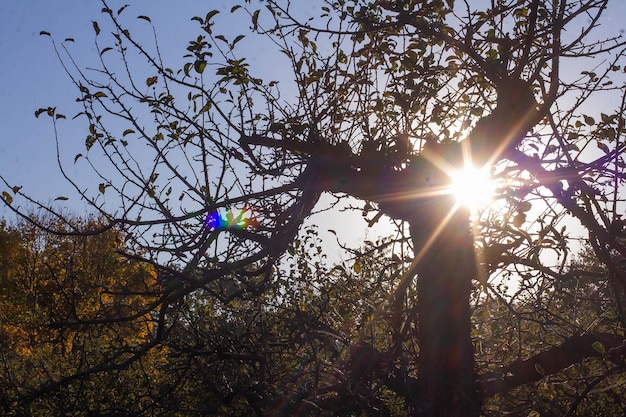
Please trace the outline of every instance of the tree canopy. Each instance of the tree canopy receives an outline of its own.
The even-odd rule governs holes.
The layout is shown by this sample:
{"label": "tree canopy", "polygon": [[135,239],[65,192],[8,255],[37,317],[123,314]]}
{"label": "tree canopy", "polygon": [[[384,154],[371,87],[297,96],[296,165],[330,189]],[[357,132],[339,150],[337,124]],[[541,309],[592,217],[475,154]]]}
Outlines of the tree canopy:
{"label": "tree canopy", "polygon": [[[80,113],[66,115],[60,104],[36,110],[35,117],[50,116],[58,146],[60,171],[95,215],[93,221],[71,217],[4,180],[3,202],[27,223],[2,227],[4,309],[1,332],[7,346],[1,382],[4,408],[29,416],[52,412],[197,415],[499,415],[505,411],[522,415],[588,415],[623,413],[626,271],[622,204],[626,46],[619,34],[598,35],[599,22],[611,2],[607,0],[496,0],[487,5],[470,1],[320,1],[313,16],[289,2],[268,0],[257,4],[246,1],[190,19],[199,30],[176,62],[165,62],[150,17],[103,5],[103,16],[93,23],[99,67],[84,69],[71,49],[72,38],[61,43],[45,31],[76,90]],[[364,229],[384,220],[394,227],[390,234],[353,248],[337,236],[343,261],[328,261],[329,232],[309,219],[337,210],[354,211]],[[498,187],[491,205],[472,211],[457,204],[450,193],[451,174],[468,163],[488,168]],[[84,146],[66,163],[63,126],[70,123],[84,131]],[[267,52],[282,79],[270,79],[254,59]],[[91,169],[92,188],[70,173],[72,166]],[[136,24],[154,31],[154,38],[133,34]],[[240,34],[228,23],[246,20]],[[52,365],[44,362],[49,355],[61,358]]]}

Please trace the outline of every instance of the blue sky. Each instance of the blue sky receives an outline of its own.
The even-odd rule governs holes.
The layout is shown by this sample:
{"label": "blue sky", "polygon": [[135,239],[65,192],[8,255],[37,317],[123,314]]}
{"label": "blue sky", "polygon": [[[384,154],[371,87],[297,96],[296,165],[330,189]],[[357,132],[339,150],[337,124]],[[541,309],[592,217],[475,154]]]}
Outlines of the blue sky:
{"label": "blue sky", "polygon": [[[24,186],[23,191],[36,198],[47,201],[61,195],[71,195],[71,189],[61,175],[56,164],[54,132],[49,117],[35,118],[34,113],[40,107],[56,106],[60,109],[72,107],[77,93],[57,59],[49,37],[39,35],[41,31],[49,31],[57,42],[72,37],[76,42],[68,45],[83,66],[98,57],[94,45],[95,35],[91,20],[99,20],[104,30],[107,16],[101,12],[102,4],[96,0],[56,0],[0,1],[0,92],[0,122],[3,128],[0,138],[0,174],[13,186]],[[135,19],[139,15],[148,15],[157,29],[161,49],[171,66],[181,65],[187,42],[200,34],[197,22],[189,20],[194,16],[205,16],[210,9],[221,9],[221,15],[229,19],[225,29],[246,33],[250,20],[238,21],[228,12],[234,3],[226,1],[182,1],[152,0],[134,2],[123,13],[131,31],[149,29],[145,21]],[[60,135],[64,145],[75,154],[83,150],[86,131],[79,131],[81,123],[63,123]],[[129,0],[112,0],[107,3],[115,12]],[[80,211],[83,206],[75,198],[71,208]],[[8,213],[4,207],[0,207],[0,217]],[[8,188],[2,184],[0,192]],[[64,112],[69,118],[74,114]]]}

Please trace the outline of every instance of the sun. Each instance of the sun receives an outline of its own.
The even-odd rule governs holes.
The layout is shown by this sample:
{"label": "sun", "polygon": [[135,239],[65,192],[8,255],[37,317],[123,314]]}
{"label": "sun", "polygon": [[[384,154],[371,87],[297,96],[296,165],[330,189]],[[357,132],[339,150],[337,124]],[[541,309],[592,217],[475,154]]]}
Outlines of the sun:
{"label": "sun", "polygon": [[451,183],[450,193],[455,197],[457,204],[467,207],[471,212],[475,212],[489,204],[493,199],[496,189],[496,184],[490,173],[489,167],[483,168],[479,168],[469,165],[464,168],[450,173]]}

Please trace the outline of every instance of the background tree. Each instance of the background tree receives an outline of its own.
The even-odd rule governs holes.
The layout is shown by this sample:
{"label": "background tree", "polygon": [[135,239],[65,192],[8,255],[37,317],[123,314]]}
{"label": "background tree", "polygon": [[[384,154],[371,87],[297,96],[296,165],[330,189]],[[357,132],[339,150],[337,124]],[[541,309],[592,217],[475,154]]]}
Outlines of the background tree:
{"label": "background tree", "polygon": [[[74,158],[75,164],[87,163],[102,181],[94,191],[66,175],[78,193],[103,219],[102,231],[115,227],[127,239],[123,255],[156,268],[160,292],[139,312],[152,316],[155,336],[135,349],[133,359],[176,340],[181,361],[194,351],[190,346],[212,346],[204,332],[191,331],[191,312],[214,307],[208,323],[228,317],[246,330],[221,341],[213,351],[198,350],[206,360],[236,357],[248,366],[224,369],[224,383],[210,391],[215,401],[230,405],[234,397],[259,414],[277,409],[335,413],[375,412],[398,401],[398,413],[428,414],[438,407],[471,405],[476,415],[480,401],[476,386],[488,397],[554,373],[602,350],[622,356],[624,272],[617,261],[626,252],[620,240],[624,91],[622,73],[624,45],[618,38],[596,39],[594,29],[608,2],[600,0],[544,2],[496,1],[482,11],[468,2],[436,1],[322,2],[319,15],[307,20],[287,4],[269,1],[261,11],[245,3],[232,7],[231,14],[249,14],[252,35],[274,42],[293,71],[295,94],[282,98],[278,82],[261,80],[250,63],[236,51],[247,41],[244,35],[220,35],[217,10],[195,18],[201,34],[189,43],[183,66],[171,68],[164,63],[158,49],[141,44],[124,25],[124,10],[102,9],[113,31],[111,37],[94,22],[101,67],[95,72],[82,71],[73,57],[59,54],[85,108],[76,116],[85,120],[86,149]],[[309,314],[306,303],[282,317],[300,325],[293,333],[308,336],[309,344],[282,344],[262,337],[269,330],[257,309],[272,311],[293,291],[283,284],[288,256],[302,249],[302,225],[313,213],[339,206],[346,195],[356,197],[370,224],[386,214],[398,228],[385,265],[374,289],[380,298],[370,315],[348,309],[337,317],[377,318],[389,309],[389,321],[366,327],[372,338],[347,338],[327,316]],[[617,323],[611,339],[601,339],[577,321],[531,352],[520,347],[503,369],[473,371],[470,336],[479,341],[470,321],[469,292],[477,290],[472,308],[488,309],[492,299],[511,312],[521,335],[552,300],[549,289],[572,279],[565,269],[575,241],[562,226],[574,218],[589,232],[588,241],[596,259],[605,267]],[[500,203],[473,219],[481,283],[452,279],[457,270],[437,270],[426,260],[476,262],[450,245],[468,237],[464,210],[446,217],[454,202],[431,194],[450,182],[445,167],[462,165],[464,148],[476,163],[494,165],[493,175],[501,182]],[[434,276],[451,281],[457,304],[446,303],[447,324],[456,325],[466,360],[457,388],[433,391],[433,398],[424,398],[423,381],[445,382],[429,358],[440,338],[451,347],[448,325],[428,326],[428,316],[443,293]],[[247,385],[250,369],[264,369],[263,343],[273,347],[306,346],[306,353],[293,353],[307,366],[302,374],[260,371],[257,385]],[[584,353],[549,369],[543,365],[572,347]],[[29,402],[72,380],[54,380],[21,401]],[[20,214],[18,187],[3,192],[3,200]],[[293,277],[307,278],[314,269],[302,255]],[[598,96],[616,104],[598,115],[590,106]],[[53,106],[35,113],[51,115],[56,131],[65,117]],[[321,363],[344,377],[322,385]],[[113,362],[105,357],[100,365],[80,367],[73,379]],[[72,225],[62,233],[82,231],[60,212],[56,216]],[[383,328],[394,336],[388,343],[379,342]],[[277,388],[298,387],[281,393],[266,388],[269,380]],[[436,235],[441,223],[450,220],[446,234]],[[309,292],[316,299],[326,293],[314,287]],[[562,70],[574,62],[581,74]],[[355,366],[361,356],[370,367]],[[360,267],[361,252],[351,252]],[[227,369],[237,369],[243,373],[226,375]],[[139,16],[143,24],[151,25],[149,17]],[[337,199],[320,201],[328,192]]]}
{"label": "background tree", "polygon": [[[4,413],[10,415],[60,415],[82,411],[96,414],[129,413],[149,407],[148,375],[159,376],[159,363],[163,360],[162,350],[153,345],[154,320],[146,310],[155,303],[157,290],[154,270],[150,267],[121,257],[115,250],[123,246],[123,237],[119,232],[109,231],[88,237],[49,235],[26,221],[10,227],[3,221],[0,231],[3,259],[0,269],[2,275],[0,298],[1,311],[0,334],[3,370],[0,375]],[[97,220],[71,220],[84,231],[101,227]],[[59,233],[67,229],[67,224],[44,222]],[[133,372],[124,372],[130,366]]]}

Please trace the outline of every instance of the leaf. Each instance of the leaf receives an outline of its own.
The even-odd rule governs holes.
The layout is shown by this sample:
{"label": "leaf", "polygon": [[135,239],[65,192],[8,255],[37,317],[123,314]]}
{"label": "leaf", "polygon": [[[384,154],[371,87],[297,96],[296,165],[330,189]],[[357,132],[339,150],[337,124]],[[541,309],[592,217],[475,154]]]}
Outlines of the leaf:
{"label": "leaf", "polygon": [[123,137],[129,134],[134,133],[136,132],[132,129],[126,129],[123,133]]}
{"label": "leaf", "polygon": [[106,185],[104,183],[100,183],[98,187],[98,188],[100,192],[100,193],[104,194],[106,189]]}
{"label": "leaf", "polygon": [[197,60],[194,64],[194,68],[198,73],[202,74],[206,66],[206,61],[201,60]]}
{"label": "leaf", "polygon": [[253,14],[252,18],[253,30],[257,30],[258,28],[258,21],[260,10],[256,10]]}
{"label": "leaf", "polygon": [[149,87],[157,83],[158,81],[158,80],[157,76],[153,76],[146,79],[146,85]]}
{"label": "leaf", "polygon": [[238,35],[234,40],[231,46],[232,49],[235,45],[237,43],[246,37],[243,35]]}
{"label": "leaf", "polygon": [[68,197],[62,196],[60,196],[54,199],[54,201],[60,200],[58,201],[64,201],[68,200]]}
{"label": "leaf", "polygon": [[602,150],[605,154],[609,154],[610,152],[610,151],[609,147],[605,144],[601,142],[596,142],[598,148]]}
{"label": "leaf", "polygon": [[205,18],[205,23],[209,24],[208,23],[212,17],[213,17],[219,13],[219,10],[213,10],[209,12],[208,12]]}
{"label": "leaf", "polygon": [[93,27],[95,31],[96,35],[99,35],[100,31],[100,29],[97,22],[96,21],[92,21]]}
{"label": "leaf", "polygon": [[95,142],[96,138],[94,136],[90,135],[88,135],[85,142],[86,149],[88,150],[92,147]]}
{"label": "leaf", "polygon": [[126,4],[120,8],[117,12],[118,16],[130,5],[128,4]]}
{"label": "leaf", "polygon": [[354,263],[353,268],[354,272],[358,274],[362,271],[361,263],[357,261],[357,262]]}
{"label": "leaf", "polygon": [[104,93],[105,92],[99,91],[94,94],[95,99],[96,98],[105,98],[109,97]]}
{"label": "leaf", "polygon": [[151,19],[147,16],[143,15],[141,15],[136,18],[141,19],[142,19],[147,21],[151,23]]}
{"label": "leaf", "polygon": [[515,227],[521,227],[524,223],[526,220],[526,215],[523,213],[519,213],[514,217],[512,222]]}
{"label": "leaf", "polygon": [[277,133],[284,129],[285,127],[286,126],[282,123],[271,123],[269,127],[269,131],[273,133]]}
{"label": "leaf", "polygon": [[23,186],[13,186],[12,189],[13,193],[16,194],[19,192],[22,187]]}
{"label": "leaf", "polygon": [[41,108],[39,108],[39,109],[35,111],[35,116],[37,119],[40,115],[42,113],[46,111],[47,111],[47,109]]}
{"label": "leaf", "polygon": [[230,11],[232,13],[236,11],[238,9],[242,7],[241,5],[236,5],[232,7]]}
{"label": "leaf", "polygon": [[67,38],[63,41],[68,42],[74,42],[76,41],[72,38]]}
{"label": "leaf", "polygon": [[104,55],[104,53],[109,51],[114,48],[112,48],[109,46],[105,47],[107,48],[102,49],[102,51],[100,51],[100,56]]}
{"label": "leaf", "polygon": [[74,159],[74,163],[76,163],[78,159],[82,157],[83,155],[80,153],[76,155]]}
{"label": "leaf", "polygon": [[595,119],[592,117],[587,115],[583,115],[584,120],[587,125],[591,126],[595,124]]}
{"label": "leaf", "polygon": [[7,204],[11,204],[13,200],[12,196],[8,193],[9,192],[4,191],[2,192],[2,196],[4,200]]}
{"label": "leaf", "polygon": [[596,342],[592,343],[592,348],[596,351],[602,355],[606,354],[606,349],[604,345],[599,341],[594,341]]}
{"label": "leaf", "polygon": [[184,69],[183,69],[186,76],[187,76],[191,75],[189,74],[190,68],[192,64],[191,63],[187,63],[184,65]]}
{"label": "leaf", "polygon": [[517,206],[517,211],[521,213],[523,213],[527,212],[532,208],[532,204],[530,202],[526,201],[521,201]]}
{"label": "leaf", "polygon": [[44,36],[43,35],[47,36],[51,36],[51,34],[49,32],[45,31],[40,31],[40,36]]}

